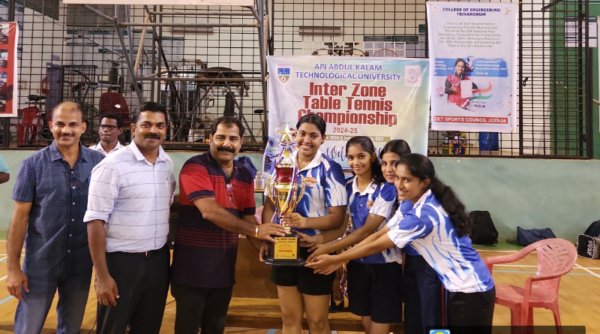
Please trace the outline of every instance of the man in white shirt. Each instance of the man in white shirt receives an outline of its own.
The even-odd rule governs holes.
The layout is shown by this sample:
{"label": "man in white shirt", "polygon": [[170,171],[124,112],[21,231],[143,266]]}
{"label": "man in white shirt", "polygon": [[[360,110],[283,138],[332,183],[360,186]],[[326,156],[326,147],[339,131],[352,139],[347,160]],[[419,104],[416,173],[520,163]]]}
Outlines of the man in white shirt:
{"label": "man in white shirt", "polygon": [[101,119],[101,123],[99,127],[100,142],[90,147],[92,149],[104,154],[105,156],[109,154],[117,151],[123,147],[120,143],[118,139],[122,132],[123,120],[119,115],[109,113],[102,115]]}
{"label": "man in white shirt", "polygon": [[168,221],[176,183],[173,173],[173,163],[160,146],[165,137],[167,129],[167,115],[165,107],[153,102],[145,102],[132,119],[131,132],[135,134],[133,143],[108,157],[92,171],[87,211],[84,220],[87,224],[89,245],[96,274],[95,285],[98,302],[97,319],[98,333],[124,334],[129,326],[130,333],[159,334],[169,286],[169,270],[170,254],[167,245]]}

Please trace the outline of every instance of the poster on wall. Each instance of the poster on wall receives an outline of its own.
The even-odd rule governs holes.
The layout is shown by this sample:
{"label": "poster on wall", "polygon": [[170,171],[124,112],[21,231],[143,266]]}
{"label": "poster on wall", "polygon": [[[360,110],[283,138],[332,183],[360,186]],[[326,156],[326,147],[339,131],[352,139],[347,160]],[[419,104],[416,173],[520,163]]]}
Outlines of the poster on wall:
{"label": "poster on wall", "polygon": [[17,117],[17,97],[18,91],[16,87],[18,86],[17,79],[18,79],[17,64],[17,43],[19,36],[19,31],[17,22],[0,22],[0,117]]}
{"label": "poster on wall", "polygon": [[[405,139],[409,144],[413,152],[427,154],[429,104],[429,64],[428,60],[392,58],[324,57],[308,56],[268,56],[267,61],[269,74],[269,142],[273,142],[273,135],[278,125],[283,122],[289,122],[295,126],[299,118],[310,113],[318,114],[327,122],[326,139],[320,149],[324,153],[341,164],[344,169],[348,166],[345,157],[345,143],[354,136],[367,136],[372,139],[377,149],[381,149],[389,141],[395,139]],[[269,172],[271,162],[267,160],[262,169]]]}
{"label": "poster on wall", "polygon": [[432,130],[515,132],[517,128],[517,40],[518,4],[512,3],[427,2],[429,37],[432,125]]}

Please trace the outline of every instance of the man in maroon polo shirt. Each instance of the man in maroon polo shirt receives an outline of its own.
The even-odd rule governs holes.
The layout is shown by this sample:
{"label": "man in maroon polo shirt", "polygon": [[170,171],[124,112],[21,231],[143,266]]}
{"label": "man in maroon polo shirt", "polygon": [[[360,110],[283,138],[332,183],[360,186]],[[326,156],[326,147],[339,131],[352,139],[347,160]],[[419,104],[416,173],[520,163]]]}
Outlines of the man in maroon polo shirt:
{"label": "man in maroon polo shirt", "polygon": [[244,128],[241,122],[233,117],[222,117],[215,120],[211,128],[209,152],[190,158],[184,165],[180,174],[180,194],[181,210],[176,231],[172,268],[172,294],[176,301],[175,334],[197,334],[201,327],[202,334],[223,334],[225,326],[225,320],[235,281],[235,265],[237,253],[238,234],[245,234],[258,249],[261,243],[256,239],[274,241],[270,235],[284,236],[285,232],[282,226],[270,223],[258,225],[254,217],[255,209],[253,178],[250,172],[241,164],[234,160],[241,147]]}

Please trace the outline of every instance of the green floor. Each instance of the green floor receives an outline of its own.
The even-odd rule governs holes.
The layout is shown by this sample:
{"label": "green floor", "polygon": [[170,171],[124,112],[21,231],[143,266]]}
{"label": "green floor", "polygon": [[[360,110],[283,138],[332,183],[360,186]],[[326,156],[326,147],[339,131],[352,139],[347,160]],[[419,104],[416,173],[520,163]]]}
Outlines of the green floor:
{"label": "green floor", "polygon": [[519,250],[523,248],[523,246],[518,245],[516,242],[506,241],[502,242],[499,242],[498,244],[490,246],[473,244],[474,249],[488,249],[507,250]]}

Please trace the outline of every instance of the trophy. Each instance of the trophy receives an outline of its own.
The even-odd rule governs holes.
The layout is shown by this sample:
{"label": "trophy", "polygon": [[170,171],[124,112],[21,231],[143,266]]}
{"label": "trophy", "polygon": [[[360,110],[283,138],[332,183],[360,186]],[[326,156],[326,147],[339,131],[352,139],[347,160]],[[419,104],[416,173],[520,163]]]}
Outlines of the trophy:
{"label": "trophy", "polygon": [[[298,184],[297,171],[297,166],[292,156],[292,152],[296,145],[295,141],[296,129],[287,122],[280,124],[277,128],[277,132],[282,135],[279,144],[281,150],[274,162],[273,172],[268,176],[266,184],[266,191],[274,206],[274,214],[272,220],[273,223],[280,223],[282,216],[293,212],[304,194],[305,186],[305,181],[302,176]],[[299,237],[288,225],[285,237],[273,237],[277,242],[269,246],[269,254],[264,263],[277,266],[300,266],[304,265],[304,260],[299,255]]]}

